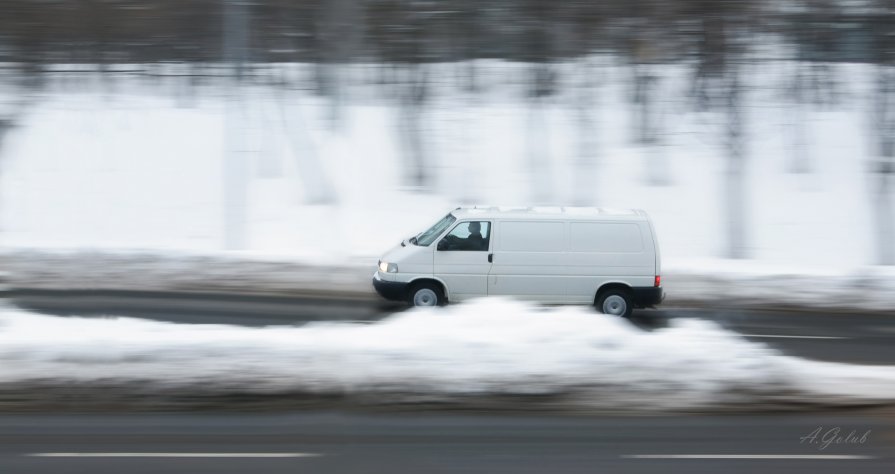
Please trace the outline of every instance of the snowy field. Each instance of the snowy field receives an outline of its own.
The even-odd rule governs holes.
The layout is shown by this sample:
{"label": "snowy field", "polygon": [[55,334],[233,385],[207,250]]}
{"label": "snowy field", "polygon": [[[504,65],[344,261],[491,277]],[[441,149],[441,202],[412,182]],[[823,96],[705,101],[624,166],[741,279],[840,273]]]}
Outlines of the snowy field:
{"label": "snowy field", "polygon": [[[308,273],[268,277],[293,290],[333,265],[352,275],[326,285],[329,289],[360,291],[360,277],[378,256],[402,238],[412,236],[461,203],[520,205],[580,203],[604,207],[643,208],[653,217],[658,232],[670,296],[699,301],[768,297],[769,301],[889,310],[895,306],[895,273],[889,268],[873,266],[873,230],[868,169],[872,147],[866,130],[869,80],[867,65],[838,64],[840,101],[837,105],[802,105],[797,115],[781,88],[792,64],[773,61],[751,71],[745,101],[748,261],[724,261],[723,168],[723,120],[714,112],[695,112],[685,98],[688,69],[674,65],[655,69],[660,78],[659,113],[662,129],[659,145],[648,147],[633,143],[629,69],[608,62],[597,68],[601,85],[589,99],[592,129],[581,129],[574,73],[561,75],[567,83],[536,112],[523,97],[520,64],[480,60],[484,91],[474,95],[457,90],[450,65],[436,65],[432,95],[419,116],[434,182],[426,192],[406,185],[407,162],[400,133],[403,111],[368,80],[369,70],[361,65],[349,72],[341,123],[332,125],[328,100],[303,89],[245,86],[236,105],[211,85],[188,90],[174,79],[153,82],[126,76],[105,82],[89,74],[62,76],[49,85],[3,142],[0,181],[0,250],[9,280],[49,286],[56,282],[75,282],[75,287],[105,282],[140,290],[151,278],[138,274],[141,268],[175,282],[216,279],[209,268],[219,269],[232,287],[266,280],[257,270],[223,269],[229,263],[260,261],[285,269],[304,268]],[[245,245],[237,253],[225,248],[226,154],[234,145],[245,159]],[[791,133],[796,120],[804,124],[804,140],[794,145]],[[806,156],[808,172],[790,173],[792,160]],[[327,185],[333,192],[323,203],[311,203]],[[301,65],[290,65],[293,74],[311,74]],[[124,265],[116,270],[104,265],[117,262]],[[649,171],[658,169],[658,186]],[[582,146],[594,153],[583,158]]]}
{"label": "snowy field", "polygon": [[597,318],[581,308],[547,309],[511,301],[488,299],[451,307],[409,311],[375,324],[319,323],[298,327],[249,328],[220,325],[185,325],[124,318],[84,319],[43,316],[8,308],[0,310],[0,405],[14,403],[16,392],[26,400],[116,400],[116,395],[152,400],[155,404],[208,402],[232,396],[309,403],[337,400],[375,406],[412,406],[429,403],[449,407],[482,407],[501,399],[503,408],[573,410],[596,412],[705,412],[780,409],[805,409],[895,402],[895,367],[863,366],[809,361],[781,354],[763,344],[751,342],[708,321],[674,319],[670,327],[646,332],[619,318]]}

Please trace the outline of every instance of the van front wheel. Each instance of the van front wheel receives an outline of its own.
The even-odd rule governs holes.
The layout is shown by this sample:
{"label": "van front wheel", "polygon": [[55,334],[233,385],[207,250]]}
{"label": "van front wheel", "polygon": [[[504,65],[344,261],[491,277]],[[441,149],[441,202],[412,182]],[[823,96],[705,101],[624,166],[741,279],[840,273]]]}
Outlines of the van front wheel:
{"label": "van front wheel", "polygon": [[436,284],[425,282],[413,286],[410,292],[409,301],[412,306],[439,306],[443,304],[445,299],[440,288]]}
{"label": "van front wheel", "polygon": [[628,292],[620,289],[609,289],[600,294],[596,304],[597,310],[605,314],[626,317],[630,317],[633,311],[633,306]]}

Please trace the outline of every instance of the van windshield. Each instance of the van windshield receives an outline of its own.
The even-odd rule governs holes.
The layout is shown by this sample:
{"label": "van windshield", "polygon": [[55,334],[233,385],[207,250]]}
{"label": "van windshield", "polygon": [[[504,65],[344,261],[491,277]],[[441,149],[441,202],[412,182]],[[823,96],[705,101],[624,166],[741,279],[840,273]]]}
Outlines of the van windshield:
{"label": "van windshield", "polygon": [[420,234],[415,238],[410,242],[420,246],[428,246],[451,225],[458,219],[451,214],[448,214],[427,230]]}

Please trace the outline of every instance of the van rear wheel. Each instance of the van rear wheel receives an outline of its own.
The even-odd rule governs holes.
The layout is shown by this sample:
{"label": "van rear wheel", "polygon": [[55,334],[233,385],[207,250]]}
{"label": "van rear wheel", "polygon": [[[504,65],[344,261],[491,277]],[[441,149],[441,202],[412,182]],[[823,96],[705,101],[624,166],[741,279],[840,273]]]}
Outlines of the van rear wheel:
{"label": "van rear wheel", "polygon": [[409,296],[409,303],[413,306],[439,306],[444,304],[445,300],[443,293],[436,283],[423,282],[412,286]]}
{"label": "van rear wheel", "polygon": [[630,317],[633,311],[633,305],[629,293],[621,289],[610,289],[601,293],[597,300],[596,309],[604,314],[624,317]]}

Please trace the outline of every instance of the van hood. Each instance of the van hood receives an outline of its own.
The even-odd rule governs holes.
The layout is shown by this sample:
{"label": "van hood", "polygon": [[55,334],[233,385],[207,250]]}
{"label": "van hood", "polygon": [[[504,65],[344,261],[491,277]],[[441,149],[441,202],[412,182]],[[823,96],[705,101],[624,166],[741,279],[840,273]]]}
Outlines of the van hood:
{"label": "van hood", "polygon": [[405,240],[406,246],[403,246],[399,244],[391,248],[382,256],[381,261],[385,261],[391,263],[399,263],[417,254],[421,251],[428,253],[430,249],[427,247],[423,247],[408,243]]}
{"label": "van hood", "polygon": [[406,272],[417,273],[431,274],[434,255],[434,245],[427,247],[406,243],[406,246],[397,245],[388,251],[382,256],[381,261],[398,264],[399,272],[406,273]]}

